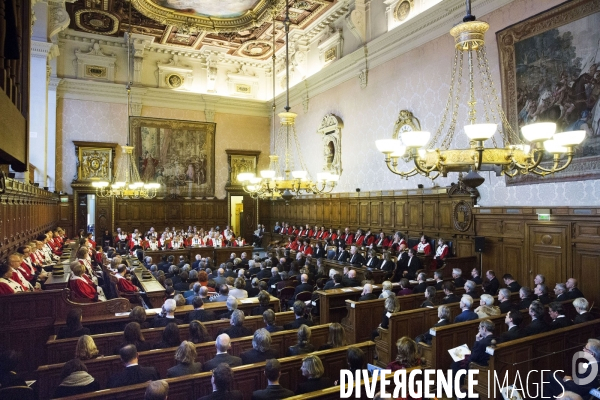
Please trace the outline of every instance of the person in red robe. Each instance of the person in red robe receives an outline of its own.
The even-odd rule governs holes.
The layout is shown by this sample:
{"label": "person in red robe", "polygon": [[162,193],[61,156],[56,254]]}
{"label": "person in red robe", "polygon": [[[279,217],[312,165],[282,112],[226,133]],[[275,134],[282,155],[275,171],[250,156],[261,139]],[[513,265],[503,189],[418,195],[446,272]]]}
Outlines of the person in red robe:
{"label": "person in red robe", "polygon": [[120,292],[129,293],[134,293],[140,291],[132,282],[128,280],[125,276],[127,270],[126,265],[122,264],[117,267],[118,273],[114,275],[117,277],[117,286]]}
{"label": "person in red robe", "polygon": [[432,252],[431,246],[427,241],[426,237],[423,235],[420,242],[412,248],[415,250],[419,253],[427,255],[431,254]]}
{"label": "person in red robe", "polygon": [[69,288],[73,293],[73,298],[87,299],[93,302],[99,301],[99,295],[96,286],[88,276],[84,274],[85,268],[79,261],[75,261],[70,263],[71,275],[69,282]]}
{"label": "person in red robe", "polygon": [[23,292],[22,286],[17,282],[12,279],[12,270],[10,266],[6,264],[0,264],[0,295],[18,293]]}

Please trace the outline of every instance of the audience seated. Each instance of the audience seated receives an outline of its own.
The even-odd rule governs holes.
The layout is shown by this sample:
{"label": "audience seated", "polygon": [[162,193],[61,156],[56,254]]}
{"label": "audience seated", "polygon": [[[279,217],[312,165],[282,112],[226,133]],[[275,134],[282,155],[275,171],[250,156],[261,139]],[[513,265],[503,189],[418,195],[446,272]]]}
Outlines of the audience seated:
{"label": "audience seated", "polygon": [[487,294],[482,294],[480,298],[480,306],[475,309],[475,312],[478,316],[478,318],[486,318],[502,314],[499,307],[494,305],[494,299],[491,295]]}
{"label": "audience seated", "polygon": [[173,299],[166,299],[163,305],[161,313],[154,318],[153,323],[153,328],[161,327],[165,327],[170,323],[174,323],[177,325],[183,324],[183,321],[175,317],[176,305],[176,301]]}
{"label": "audience seated", "polygon": [[555,301],[561,302],[569,299],[568,297],[566,285],[565,283],[556,283],[554,290],[555,296]]}
{"label": "audience seated", "polygon": [[489,269],[486,273],[486,281],[483,282],[483,288],[484,292],[493,296],[494,296],[498,293],[499,287],[499,283],[494,271],[490,270]]}
{"label": "audience seated", "polygon": [[461,313],[456,316],[454,320],[454,323],[464,322],[472,320],[475,320],[479,318],[478,313],[471,310],[473,303],[473,298],[466,294],[461,297],[460,301],[460,305]]}
{"label": "audience seated", "polygon": [[511,310],[512,309],[518,310],[519,308],[510,301],[511,295],[510,290],[506,288],[503,288],[498,291],[498,298],[500,313],[504,314]]}
{"label": "audience seated", "polygon": [[169,385],[165,380],[158,380],[156,381],[151,381],[148,386],[145,393],[144,400],[167,400],[168,397]]}
{"label": "audience seated", "polygon": [[475,300],[479,298],[480,297],[476,289],[476,285],[474,281],[470,280],[466,280],[464,284],[465,294],[469,295],[470,296]]}
{"label": "audience seated", "polygon": [[454,268],[453,267],[452,272],[453,283],[455,287],[464,287],[466,282],[466,281],[462,276],[462,270],[458,268]]}
{"label": "audience seated", "polygon": [[[432,327],[438,327],[445,326],[450,324],[450,307],[442,305],[438,307],[438,315],[439,321]],[[418,336],[415,340],[418,343],[425,343],[431,345],[432,340],[432,336],[429,330],[427,332]]]}
{"label": "audience seated", "polygon": [[391,281],[387,280],[382,283],[382,292],[379,296],[380,299],[389,297],[390,294],[394,294],[392,291],[393,286]]}
{"label": "audience seated", "polygon": [[524,330],[526,336],[534,335],[536,334],[545,332],[549,330],[549,328],[543,319],[544,307],[541,302],[537,301],[533,301],[529,307],[529,314],[532,320],[528,326]]}
{"label": "audience seated", "polygon": [[421,365],[421,359],[419,353],[419,348],[416,342],[412,339],[408,337],[402,337],[396,341],[397,351],[397,355],[396,359],[388,364],[386,368],[392,371],[403,369],[406,369]]}
{"label": "audience seated", "polygon": [[311,333],[311,329],[305,325],[301,325],[298,329],[297,335],[298,339],[297,344],[289,347],[286,356],[291,356],[310,353],[315,351],[314,346],[310,343]]}
{"label": "audience seated", "polygon": [[492,340],[499,340],[493,333],[495,326],[493,322],[488,319],[483,319],[479,325],[479,332],[476,336],[475,341],[471,349],[471,353],[462,360],[453,362],[451,366],[454,376],[461,370],[465,370],[469,369],[469,363],[473,362],[481,366],[487,366],[490,355],[486,352],[486,348],[492,344]]}
{"label": "audience seated", "polygon": [[424,293],[425,297],[425,302],[421,303],[420,308],[430,307],[434,307],[435,305],[436,293],[436,289],[432,286],[428,286],[425,291]]}
{"label": "audience seated", "polygon": [[565,284],[568,291],[567,294],[568,299],[573,300],[577,298],[584,297],[583,293],[578,289],[577,284],[577,280],[573,278],[569,278]]}
{"label": "audience seated", "polygon": [[342,325],[338,323],[331,323],[329,327],[329,334],[327,343],[320,346],[318,350],[327,350],[344,346],[346,345],[345,337],[345,333],[344,329]]}
{"label": "audience seated", "polygon": [[442,304],[446,304],[455,303],[460,301],[459,297],[453,293],[455,289],[454,284],[451,282],[444,282],[444,284],[442,285],[445,296],[442,300]]}
{"label": "audience seated", "polygon": [[214,358],[204,363],[203,367],[203,371],[209,371],[215,369],[220,363],[225,363],[232,367],[242,365],[242,361],[240,357],[230,355],[226,352],[231,348],[230,341],[230,337],[226,334],[221,334],[216,338],[215,345],[217,350],[216,355]]}
{"label": "audience seated", "polygon": [[88,335],[82,335],[78,340],[76,347],[75,353],[75,357],[83,361],[90,360],[101,356],[98,350],[92,337]]}
{"label": "audience seated", "polygon": [[424,293],[428,286],[426,282],[426,274],[422,272],[418,274],[417,279],[417,283],[418,284],[413,287],[413,294],[422,293]]}
{"label": "audience seated", "polygon": [[57,335],[57,339],[61,339],[79,337],[83,335],[89,335],[91,334],[89,329],[82,326],[81,322],[82,318],[82,310],[79,308],[73,308],[68,311],[66,321],[66,326],[60,328]]}
{"label": "audience seated", "polygon": [[129,320],[132,322],[136,322],[140,325],[140,329],[146,329],[151,327],[150,323],[146,321],[147,316],[145,311],[143,307],[139,306],[135,306],[132,310],[129,315]]}
{"label": "audience seated", "polygon": [[512,275],[507,273],[503,275],[503,279],[504,283],[509,290],[513,293],[517,293],[520,290],[521,286],[513,277]]}
{"label": "audience seated", "polygon": [[12,387],[19,386],[26,386],[25,380],[20,377],[15,371],[17,368],[19,361],[19,355],[16,351],[12,350],[5,350],[0,352],[0,388]]}
{"label": "audience seated", "polygon": [[279,326],[274,323],[276,323],[275,318],[275,313],[273,310],[269,309],[263,313],[263,318],[265,325],[265,329],[271,333],[279,332],[280,331],[284,330],[283,326]]}
{"label": "audience seated", "polygon": [[198,362],[195,362],[197,356],[196,349],[193,343],[189,341],[182,341],[175,354],[175,360],[177,361],[177,365],[168,369],[167,372],[167,378],[183,376],[202,372],[202,364]]}
{"label": "audience seated", "polygon": [[548,312],[553,321],[550,323],[549,330],[553,330],[562,328],[567,327],[573,325],[573,322],[564,315],[564,309],[563,305],[559,302],[553,302],[549,304]]}
{"label": "audience seated", "polygon": [[150,380],[158,380],[160,377],[157,371],[154,367],[143,367],[138,365],[138,354],[134,345],[127,345],[122,348],[119,353],[121,360],[125,367],[125,370],[113,374],[109,379],[107,385],[108,388],[112,388],[136,384],[146,382]]}
{"label": "audience seated", "polygon": [[359,301],[363,301],[374,300],[378,298],[377,294],[372,293],[373,289],[373,285],[369,283],[368,283],[363,286],[363,290],[361,294],[361,297],[357,300]]}
{"label": "audience seated", "polygon": [[546,285],[542,283],[538,284],[537,284],[534,290],[534,294],[539,301],[544,305],[548,305],[551,301],[550,297],[548,295],[548,289]]}
{"label": "audience seated", "polygon": [[244,326],[243,325],[245,318],[244,312],[240,310],[234,310],[231,315],[230,322],[231,326],[225,329],[221,329],[219,333],[226,333],[231,339],[236,338],[248,336],[252,335],[252,331]]}
{"label": "audience seated", "polygon": [[503,342],[514,340],[521,338],[525,336],[525,334],[519,327],[523,320],[523,318],[520,311],[514,310],[510,310],[507,314],[506,312],[505,323],[508,328],[506,332],[502,333],[500,337],[500,341]]}
{"label": "audience seated", "polygon": [[409,283],[408,279],[404,278],[402,278],[399,283],[400,287],[400,289],[397,294],[399,296],[403,296],[413,294],[413,290],[409,287]]}
{"label": "audience seated", "polygon": [[221,363],[212,368],[212,380],[211,380],[213,391],[211,394],[200,398],[197,400],[242,400],[243,396],[241,392],[237,390],[230,390],[233,384],[234,376],[231,366],[226,363]]}
{"label": "audience seated", "polygon": [[573,324],[577,324],[590,321],[594,319],[591,313],[589,313],[589,302],[585,298],[581,297],[573,300],[573,305],[578,315],[573,319]]}
{"label": "audience seated", "polygon": [[518,305],[518,310],[527,309],[531,303],[535,299],[530,288],[526,286],[522,286],[519,291],[519,295],[520,301]]}
{"label": "audience seated", "polygon": [[100,385],[92,376],[88,374],[88,369],[80,359],[76,358],[64,364],[61,374],[61,382],[55,391],[52,398],[56,398],[79,395],[100,390]]}
{"label": "audience seated", "polygon": [[254,307],[251,312],[251,315],[263,315],[263,313],[267,310],[271,309],[270,302],[270,296],[268,292],[264,291],[260,291],[258,294],[259,305],[258,307]]}
{"label": "audience seated", "polygon": [[140,324],[136,322],[130,322],[125,326],[124,333],[124,339],[123,343],[114,350],[114,354],[118,355],[121,348],[127,345],[131,344],[135,346],[137,351],[140,352],[149,350],[153,347],[150,343],[146,342],[142,333],[141,330]]}
{"label": "audience seated", "polygon": [[271,335],[266,329],[262,328],[254,332],[252,343],[253,348],[242,353],[240,355],[243,364],[249,364],[261,362],[271,359],[278,358],[278,354],[270,348],[271,346]]}
{"label": "audience seated", "polygon": [[277,359],[268,359],[265,365],[265,375],[267,379],[267,387],[261,390],[257,390],[252,393],[252,400],[266,400],[281,399],[293,396],[294,392],[281,386],[279,382],[281,375],[281,365]]}
{"label": "audience seated", "polygon": [[154,345],[154,349],[161,349],[166,348],[175,347],[180,345],[181,341],[180,333],[177,324],[171,322],[164,328],[160,342]]}
{"label": "audience seated", "polygon": [[303,359],[301,370],[303,376],[307,378],[307,381],[299,384],[296,390],[296,394],[300,394],[307,393],[327,388],[333,386],[334,382],[327,377],[323,376],[324,372],[324,367],[319,357],[315,355],[309,355]]}
{"label": "audience seated", "polygon": [[206,322],[216,320],[215,312],[208,310],[204,310],[204,302],[202,297],[195,297],[192,302],[194,310],[189,312],[187,316],[187,321],[191,321],[196,320],[202,322]]}
{"label": "audience seated", "polygon": [[313,326],[313,321],[305,317],[305,313],[306,305],[301,301],[298,300],[294,302],[293,309],[296,318],[293,322],[285,324],[284,327],[285,330],[296,329],[303,325],[309,326]]}

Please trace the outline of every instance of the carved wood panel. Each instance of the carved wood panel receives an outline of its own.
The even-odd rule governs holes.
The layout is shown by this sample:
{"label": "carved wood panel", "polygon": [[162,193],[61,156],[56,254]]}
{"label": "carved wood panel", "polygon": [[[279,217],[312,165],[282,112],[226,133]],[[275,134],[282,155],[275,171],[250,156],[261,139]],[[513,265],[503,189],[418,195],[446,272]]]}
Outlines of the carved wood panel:
{"label": "carved wood panel", "polygon": [[361,224],[360,221],[360,214],[359,216],[360,211],[358,203],[355,201],[350,201],[348,207],[348,214],[349,212],[348,218],[349,224],[353,226],[357,226]]}
{"label": "carved wood panel", "polygon": [[425,230],[438,230],[438,225],[437,223],[439,215],[438,210],[438,199],[433,200],[428,200],[423,202],[422,212],[423,216],[423,220],[422,225]]}
{"label": "carved wood panel", "polygon": [[378,227],[382,225],[381,216],[381,209],[382,203],[379,201],[372,201],[370,204],[370,218],[369,225],[373,230],[373,227]]}
{"label": "carved wood panel", "polygon": [[540,273],[545,275],[548,282],[565,282],[567,278],[567,262],[569,254],[569,250],[567,233],[570,233],[567,225],[551,224],[543,225],[532,224],[528,226],[528,236],[526,246],[529,250],[528,274],[533,275]]}
{"label": "carved wood panel", "polygon": [[458,239],[454,241],[454,248],[455,256],[460,257],[464,257],[471,256],[475,254],[474,249],[474,244],[473,240],[469,239]]}
{"label": "carved wood panel", "polygon": [[502,263],[507,272],[509,272],[514,275],[517,280],[523,285],[527,286],[527,282],[532,281],[533,277],[531,277],[526,267],[525,269],[523,241],[518,239],[514,240],[504,239],[502,251]]}
{"label": "carved wood panel", "polygon": [[394,225],[393,225],[396,230],[403,230],[407,228],[407,216],[408,202],[403,199],[399,200],[396,200],[394,204],[393,215],[394,213]]}
{"label": "carved wood panel", "polygon": [[408,217],[407,224],[409,229],[416,231],[423,228],[423,203],[418,201],[414,202],[408,202]]}
{"label": "carved wood panel", "polygon": [[600,250],[597,244],[578,244],[574,247],[573,252],[572,273],[570,274],[578,279],[580,289],[584,294],[587,300],[596,304],[600,304],[600,290],[599,286],[600,278]]}

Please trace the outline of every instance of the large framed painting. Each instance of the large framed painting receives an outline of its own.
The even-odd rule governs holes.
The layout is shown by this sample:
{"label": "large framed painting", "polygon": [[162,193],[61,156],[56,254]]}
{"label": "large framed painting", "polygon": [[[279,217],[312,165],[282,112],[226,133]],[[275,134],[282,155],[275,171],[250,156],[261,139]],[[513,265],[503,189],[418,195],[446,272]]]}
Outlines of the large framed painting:
{"label": "large framed painting", "polygon": [[[573,0],[565,3],[507,28],[497,33],[502,81],[503,106],[511,126],[518,127],[537,122],[556,122],[558,132],[577,130],[586,130],[586,137],[583,143],[577,147],[572,164],[565,171],[541,178],[533,174],[521,175],[506,181],[508,185],[584,180],[600,178],[600,72],[600,28],[600,0]],[[544,163],[551,164],[551,157],[547,155]]]}
{"label": "large framed painting", "polygon": [[215,139],[216,123],[137,117],[130,117],[130,129],[135,148],[136,158],[139,162],[138,167],[141,177],[144,182],[156,181],[163,186],[157,196],[188,197],[213,197],[215,190]]}
{"label": "large framed painting", "polygon": [[257,175],[257,170],[258,158],[260,154],[260,151],[239,150],[225,150],[228,156],[229,168],[229,176],[228,187],[241,187],[242,183],[237,178],[238,174],[248,172]]}

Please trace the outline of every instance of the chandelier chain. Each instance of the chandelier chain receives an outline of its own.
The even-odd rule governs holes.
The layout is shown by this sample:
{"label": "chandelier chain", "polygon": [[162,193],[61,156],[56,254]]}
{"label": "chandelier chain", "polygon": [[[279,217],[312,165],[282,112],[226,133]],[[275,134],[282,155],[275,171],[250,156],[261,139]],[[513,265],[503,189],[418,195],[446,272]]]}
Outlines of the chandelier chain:
{"label": "chandelier chain", "polygon": [[462,79],[464,63],[464,53],[460,51],[459,64],[459,71],[458,76],[456,82],[456,95],[454,100],[452,117],[448,132],[443,141],[440,147],[445,150],[449,149],[454,137],[457,121],[459,109],[460,100],[462,96]]}
{"label": "chandelier chain", "polygon": [[[440,124],[435,134],[431,140],[429,147],[433,148],[439,139],[440,136],[446,123],[449,112],[450,107],[452,103],[452,92],[453,91],[449,91],[445,107],[442,115],[442,119]],[[455,55],[453,65],[451,76],[451,81],[450,86],[451,90],[454,86],[455,79],[458,60],[458,51],[455,51]]]}
{"label": "chandelier chain", "polygon": [[[483,94],[484,112],[487,124],[490,122],[490,112],[493,108],[491,95],[490,91],[486,90],[486,86],[490,84],[487,73],[486,74],[485,62],[481,51],[486,47],[483,45],[478,48],[476,52],[478,63],[478,68],[481,75],[480,83],[481,87],[481,93]],[[505,133],[494,113],[492,113],[491,120],[496,124],[498,128],[504,141],[505,141]],[[491,138],[494,148],[498,148],[497,143],[494,134]]]}

